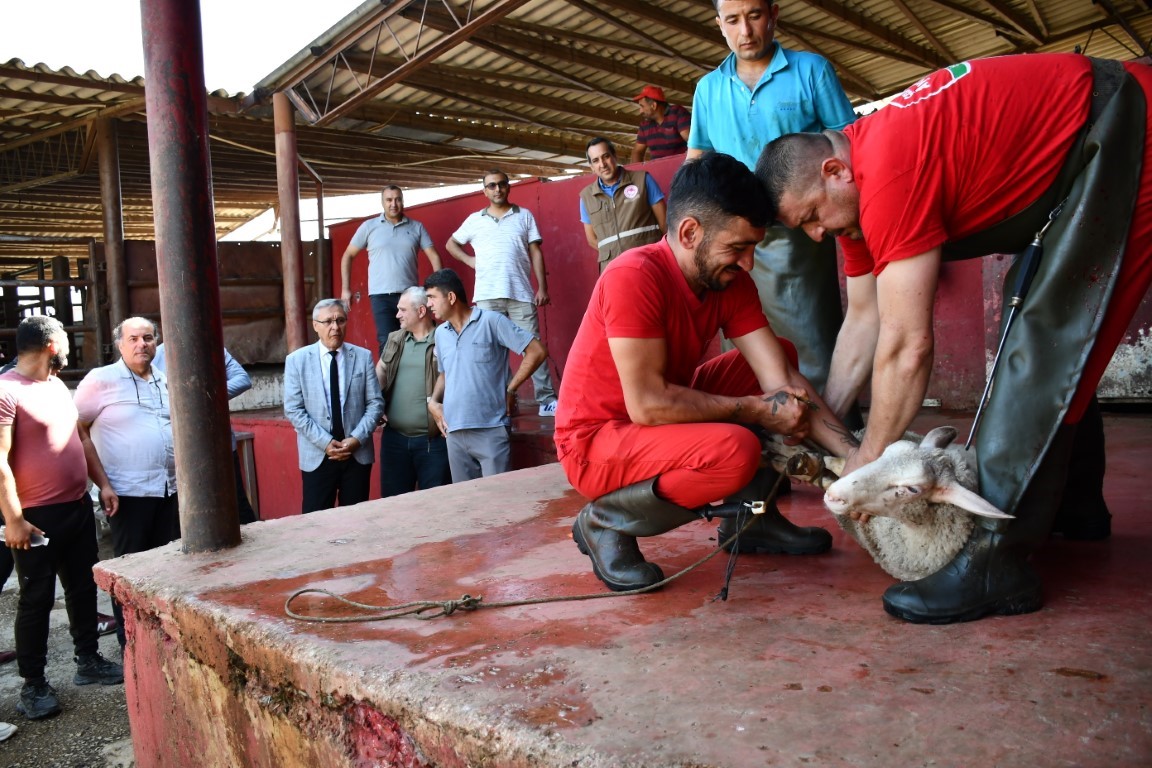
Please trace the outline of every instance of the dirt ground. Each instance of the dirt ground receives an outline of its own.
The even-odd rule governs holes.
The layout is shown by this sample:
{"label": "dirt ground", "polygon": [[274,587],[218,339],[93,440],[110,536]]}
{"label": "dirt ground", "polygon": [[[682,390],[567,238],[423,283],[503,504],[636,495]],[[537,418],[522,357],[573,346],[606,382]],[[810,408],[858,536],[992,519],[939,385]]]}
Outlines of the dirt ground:
{"label": "dirt ground", "polygon": [[[16,725],[19,730],[7,741],[0,743],[0,766],[7,768],[130,768],[135,766],[123,686],[76,686],[71,682],[75,667],[62,589],[58,583],[57,598],[51,617],[47,677],[58,693],[64,712],[54,717],[37,721],[27,720],[15,710],[23,680],[18,674],[15,660],[0,667],[0,720]],[[13,631],[17,602],[18,584],[14,573],[0,592],[0,651],[14,648]],[[100,653],[112,660],[120,660],[116,634],[100,637]],[[106,526],[101,526],[101,558],[112,556]],[[111,614],[110,597],[100,590],[98,611]]]}

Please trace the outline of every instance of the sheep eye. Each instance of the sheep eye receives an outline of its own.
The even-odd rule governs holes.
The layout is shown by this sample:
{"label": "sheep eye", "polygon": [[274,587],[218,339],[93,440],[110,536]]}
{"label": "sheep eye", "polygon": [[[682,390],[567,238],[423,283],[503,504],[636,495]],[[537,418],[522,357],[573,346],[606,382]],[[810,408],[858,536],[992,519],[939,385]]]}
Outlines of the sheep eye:
{"label": "sheep eye", "polygon": [[921,495],[922,489],[918,486],[907,486],[907,493],[913,495]]}

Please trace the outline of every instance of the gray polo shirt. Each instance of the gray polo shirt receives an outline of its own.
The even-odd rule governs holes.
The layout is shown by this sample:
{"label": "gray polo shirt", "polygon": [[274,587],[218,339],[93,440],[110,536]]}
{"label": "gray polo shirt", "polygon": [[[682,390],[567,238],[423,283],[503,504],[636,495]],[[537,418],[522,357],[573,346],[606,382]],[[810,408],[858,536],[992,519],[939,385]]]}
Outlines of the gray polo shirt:
{"label": "gray polo shirt", "polygon": [[506,392],[511,376],[509,365],[509,350],[522,355],[534,338],[502,314],[473,307],[468,321],[458,334],[448,321],[437,326],[435,339],[438,370],[445,374],[444,415],[450,431],[508,426]]}
{"label": "gray polo shirt", "polygon": [[369,257],[368,282],[368,294],[400,293],[418,283],[417,259],[419,251],[432,246],[432,241],[424,226],[420,222],[403,217],[400,222],[393,224],[382,214],[377,217],[364,221],[353,235],[350,244],[360,249],[367,248]]}

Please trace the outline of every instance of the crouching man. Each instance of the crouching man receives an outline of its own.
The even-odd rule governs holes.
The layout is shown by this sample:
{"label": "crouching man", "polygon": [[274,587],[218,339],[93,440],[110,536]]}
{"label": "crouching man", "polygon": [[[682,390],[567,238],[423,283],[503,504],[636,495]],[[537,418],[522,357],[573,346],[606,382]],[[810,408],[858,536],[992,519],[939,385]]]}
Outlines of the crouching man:
{"label": "crouching man", "polygon": [[[555,431],[558,456],[573,487],[593,501],[581,510],[573,527],[574,540],[591,559],[595,574],[613,591],[647,587],[663,579],[661,568],[644,560],[635,538],[663,533],[700,518],[699,508],[716,500],[763,499],[775,478],[759,468],[761,447],[755,428],[812,440],[843,457],[856,442],[796,368],[793,347],[774,336],[762,311],[749,270],[771,214],[766,194],[749,169],[730,156],[710,153],[678,170],[669,193],[667,239],[626,252],[609,264],[598,281],[569,356]],[[820,553],[831,547],[831,537],[825,529],[794,527],[773,505],[735,544],[743,552]],[[701,357],[720,329],[736,348],[699,366]],[[721,542],[737,531],[733,520],[725,519],[719,530]]]}

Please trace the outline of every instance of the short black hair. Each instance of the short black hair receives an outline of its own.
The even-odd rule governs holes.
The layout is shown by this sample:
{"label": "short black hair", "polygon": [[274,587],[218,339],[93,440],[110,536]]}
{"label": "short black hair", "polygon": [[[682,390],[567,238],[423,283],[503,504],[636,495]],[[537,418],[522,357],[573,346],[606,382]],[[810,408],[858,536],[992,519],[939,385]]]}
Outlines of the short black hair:
{"label": "short black hair", "polygon": [[434,272],[427,277],[423,286],[425,290],[436,288],[446,295],[450,293],[455,293],[458,301],[465,305],[469,304],[467,292],[461,279],[455,271],[449,268],[444,268]]}
{"label": "short black hair", "polygon": [[38,352],[47,348],[49,343],[53,337],[65,333],[64,326],[60,321],[53,317],[42,315],[32,315],[21,320],[16,331],[16,354]]}
{"label": "short black hair", "polygon": [[775,217],[775,211],[763,186],[743,163],[724,153],[707,152],[698,159],[684,163],[673,178],[668,195],[667,223],[669,231],[673,231],[680,221],[687,217],[695,218],[708,228],[723,226],[724,221],[732,217],[741,217],[755,227],[766,227]]}
{"label": "short black hair", "polygon": [[609,153],[615,158],[618,155],[616,149],[613,143],[605,137],[597,136],[588,141],[585,148],[585,157],[591,162],[589,158],[589,150],[594,146],[601,144],[607,145]]}

